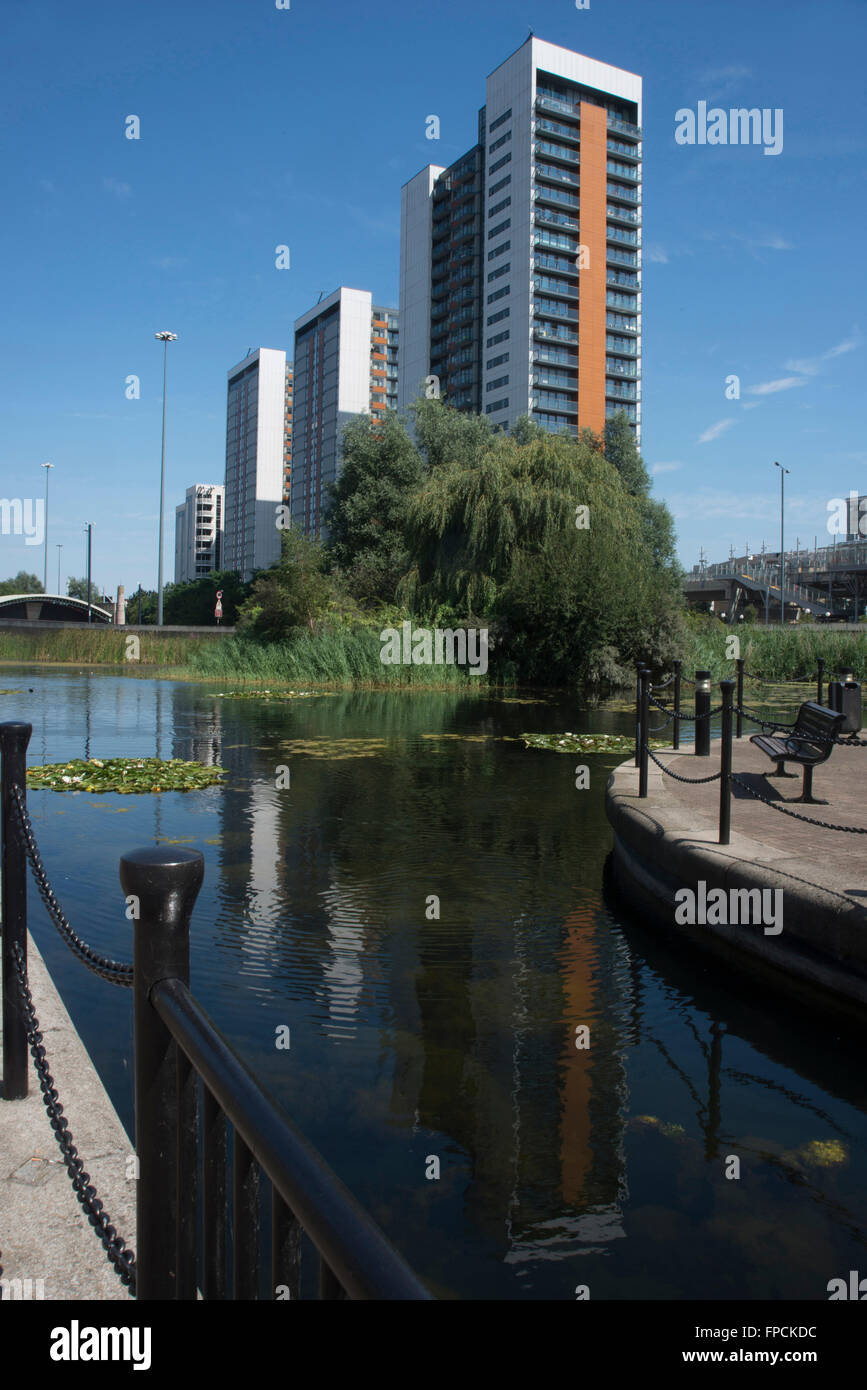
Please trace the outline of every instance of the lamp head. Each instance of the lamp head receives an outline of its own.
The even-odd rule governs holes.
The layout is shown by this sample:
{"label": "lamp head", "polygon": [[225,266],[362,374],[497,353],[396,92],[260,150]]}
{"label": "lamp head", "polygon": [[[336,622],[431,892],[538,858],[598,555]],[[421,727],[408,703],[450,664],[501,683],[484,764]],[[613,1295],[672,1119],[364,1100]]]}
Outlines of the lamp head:
{"label": "lamp head", "polygon": [[163,331],[155,333],[155,339],[165,342],[177,341],[178,335],[168,331]]}

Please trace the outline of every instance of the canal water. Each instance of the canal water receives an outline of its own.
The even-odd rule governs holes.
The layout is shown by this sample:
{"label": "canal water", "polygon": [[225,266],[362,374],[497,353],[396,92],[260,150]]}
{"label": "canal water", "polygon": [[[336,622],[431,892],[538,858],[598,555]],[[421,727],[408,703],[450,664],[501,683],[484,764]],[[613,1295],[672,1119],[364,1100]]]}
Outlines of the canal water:
{"label": "canal water", "polygon": [[[118,879],[119,855],[157,841],[199,848],[207,863],[192,932],[192,988],[217,1025],[440,1298],[573,1300],[580,1285],[595,1299],[825,1299],[828,1280],[867,1270],[863,1032],[674,943],[616,903],[605,883],[611,836],[604,812],[605,782],[616,759],[525,749],[522,732],[632,732],[624,707],[422,694],[345,693],[283,703],[220,698],[213,687],[87,672],[5,668],[0,717],[32,721],[31,765],[80,757],[159,756],[217,762],[229,771],[223,785],[192,793],[130,796],[32,792],[29,803],[45,865],[72,924],[97,950],[130,960],[133,940]],[[61,943],[31,890],[31,929],[128,1131],[133,1129],[131,998],[84,970]],[[591,768],[589,789],[576,789],[577,763]],[[290,1048],[276,1048],[277,1030],[289,1026]]]}

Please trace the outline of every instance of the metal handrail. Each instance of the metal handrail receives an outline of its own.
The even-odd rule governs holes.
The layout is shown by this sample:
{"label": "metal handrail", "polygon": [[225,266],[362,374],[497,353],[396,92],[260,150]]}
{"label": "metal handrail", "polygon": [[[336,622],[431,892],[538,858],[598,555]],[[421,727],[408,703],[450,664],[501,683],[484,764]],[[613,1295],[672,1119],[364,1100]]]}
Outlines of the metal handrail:
{"label": "metal handrail", "polygon": [[283,1113],[223,1037],[185,985],[179,979],[165,979],[154,986],[150,996],[153,1007],[270,1180],[319,1251],[340,1284],[353,1299],[430,1300],[430,1294],[343,1183]]}

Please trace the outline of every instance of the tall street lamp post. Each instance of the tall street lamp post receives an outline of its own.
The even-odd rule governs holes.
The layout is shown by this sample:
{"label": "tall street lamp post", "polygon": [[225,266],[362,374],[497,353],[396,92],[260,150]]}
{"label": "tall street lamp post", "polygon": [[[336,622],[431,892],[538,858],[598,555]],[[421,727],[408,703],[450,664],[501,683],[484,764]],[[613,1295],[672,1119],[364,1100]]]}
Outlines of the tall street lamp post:
{"label": "tall street lamp post", "polygon": [[165,457],[166,397],[167,363],[167,347],[169,342],[177,340],[177,335],[167,331],[162,331],[155,334],[155,339],[163,342],[164,352],[161,467],[159,525],[158,585],[157,624],[163,626],[163,537],[164,515]]}
{"label": "tall street lamp post", "polygon": [[47,554],[48,532],[48,490],[49,472],[54,465],[47,461],[41,465],[45,472],[45,485],[44,506],[45,510],[44,523],[44,558],[43,591],[47,593]]}
{"label": "tall street lamp post", "polygon": [[92,604],[91,581],[92,539],[92,523],[88,522],[83,526],[87,534],[87,579],[88,623],[92,624]]}
{"label": "tall street lamp post", "polygon": [[785,605],[784,596],[785,574],[784,529],[784,476],[791,471],[783,467],[780,463],[775,461],[775,466],[781,469],[781,516],[780,539],[780,626],[784,626],[784,615]]}
{"label": "tall street lamp post", "polygon": [[57,594],[60,595],[61,591],[61,565],[62,551],[63,547],[62,543],[58,543],[56,547],[58,551],[58,567],[57,590]]}

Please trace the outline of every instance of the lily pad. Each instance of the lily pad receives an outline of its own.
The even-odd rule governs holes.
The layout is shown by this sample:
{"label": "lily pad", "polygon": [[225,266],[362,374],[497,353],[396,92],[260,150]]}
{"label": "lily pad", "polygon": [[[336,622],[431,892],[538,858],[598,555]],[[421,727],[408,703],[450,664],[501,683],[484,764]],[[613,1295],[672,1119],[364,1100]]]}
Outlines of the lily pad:
{"label": "lily pad", "polygon": [[294,690],[277,690],[265,689],[263,690],[242,690],[216,693],[214,698],[250,699],[283,701],[319,697],[337,693],[338,692]]}
{"label": "lily pad", "polygon": [[140,793],[167,791],[187,791],[202,788],[218,782],[225,772],[222,767],[177,759],[168,760],[115,758],[106,760],[74,760],[67,763],[27,768],[27,785],[31,790],[46,789],[61,791]]}
{"label": "lily pad", "polygon": [[[564,734],[537,734],[525,733],[520,736],[527,747],[547,749],[551,751],[570,753],[600,753],[626,756],[634,752],[635,742],[632,736],[613,734],[577,734],[568,732]],[[649,740],[648,747],[654,750],[672,746],[669,742],[657,740]]]}

